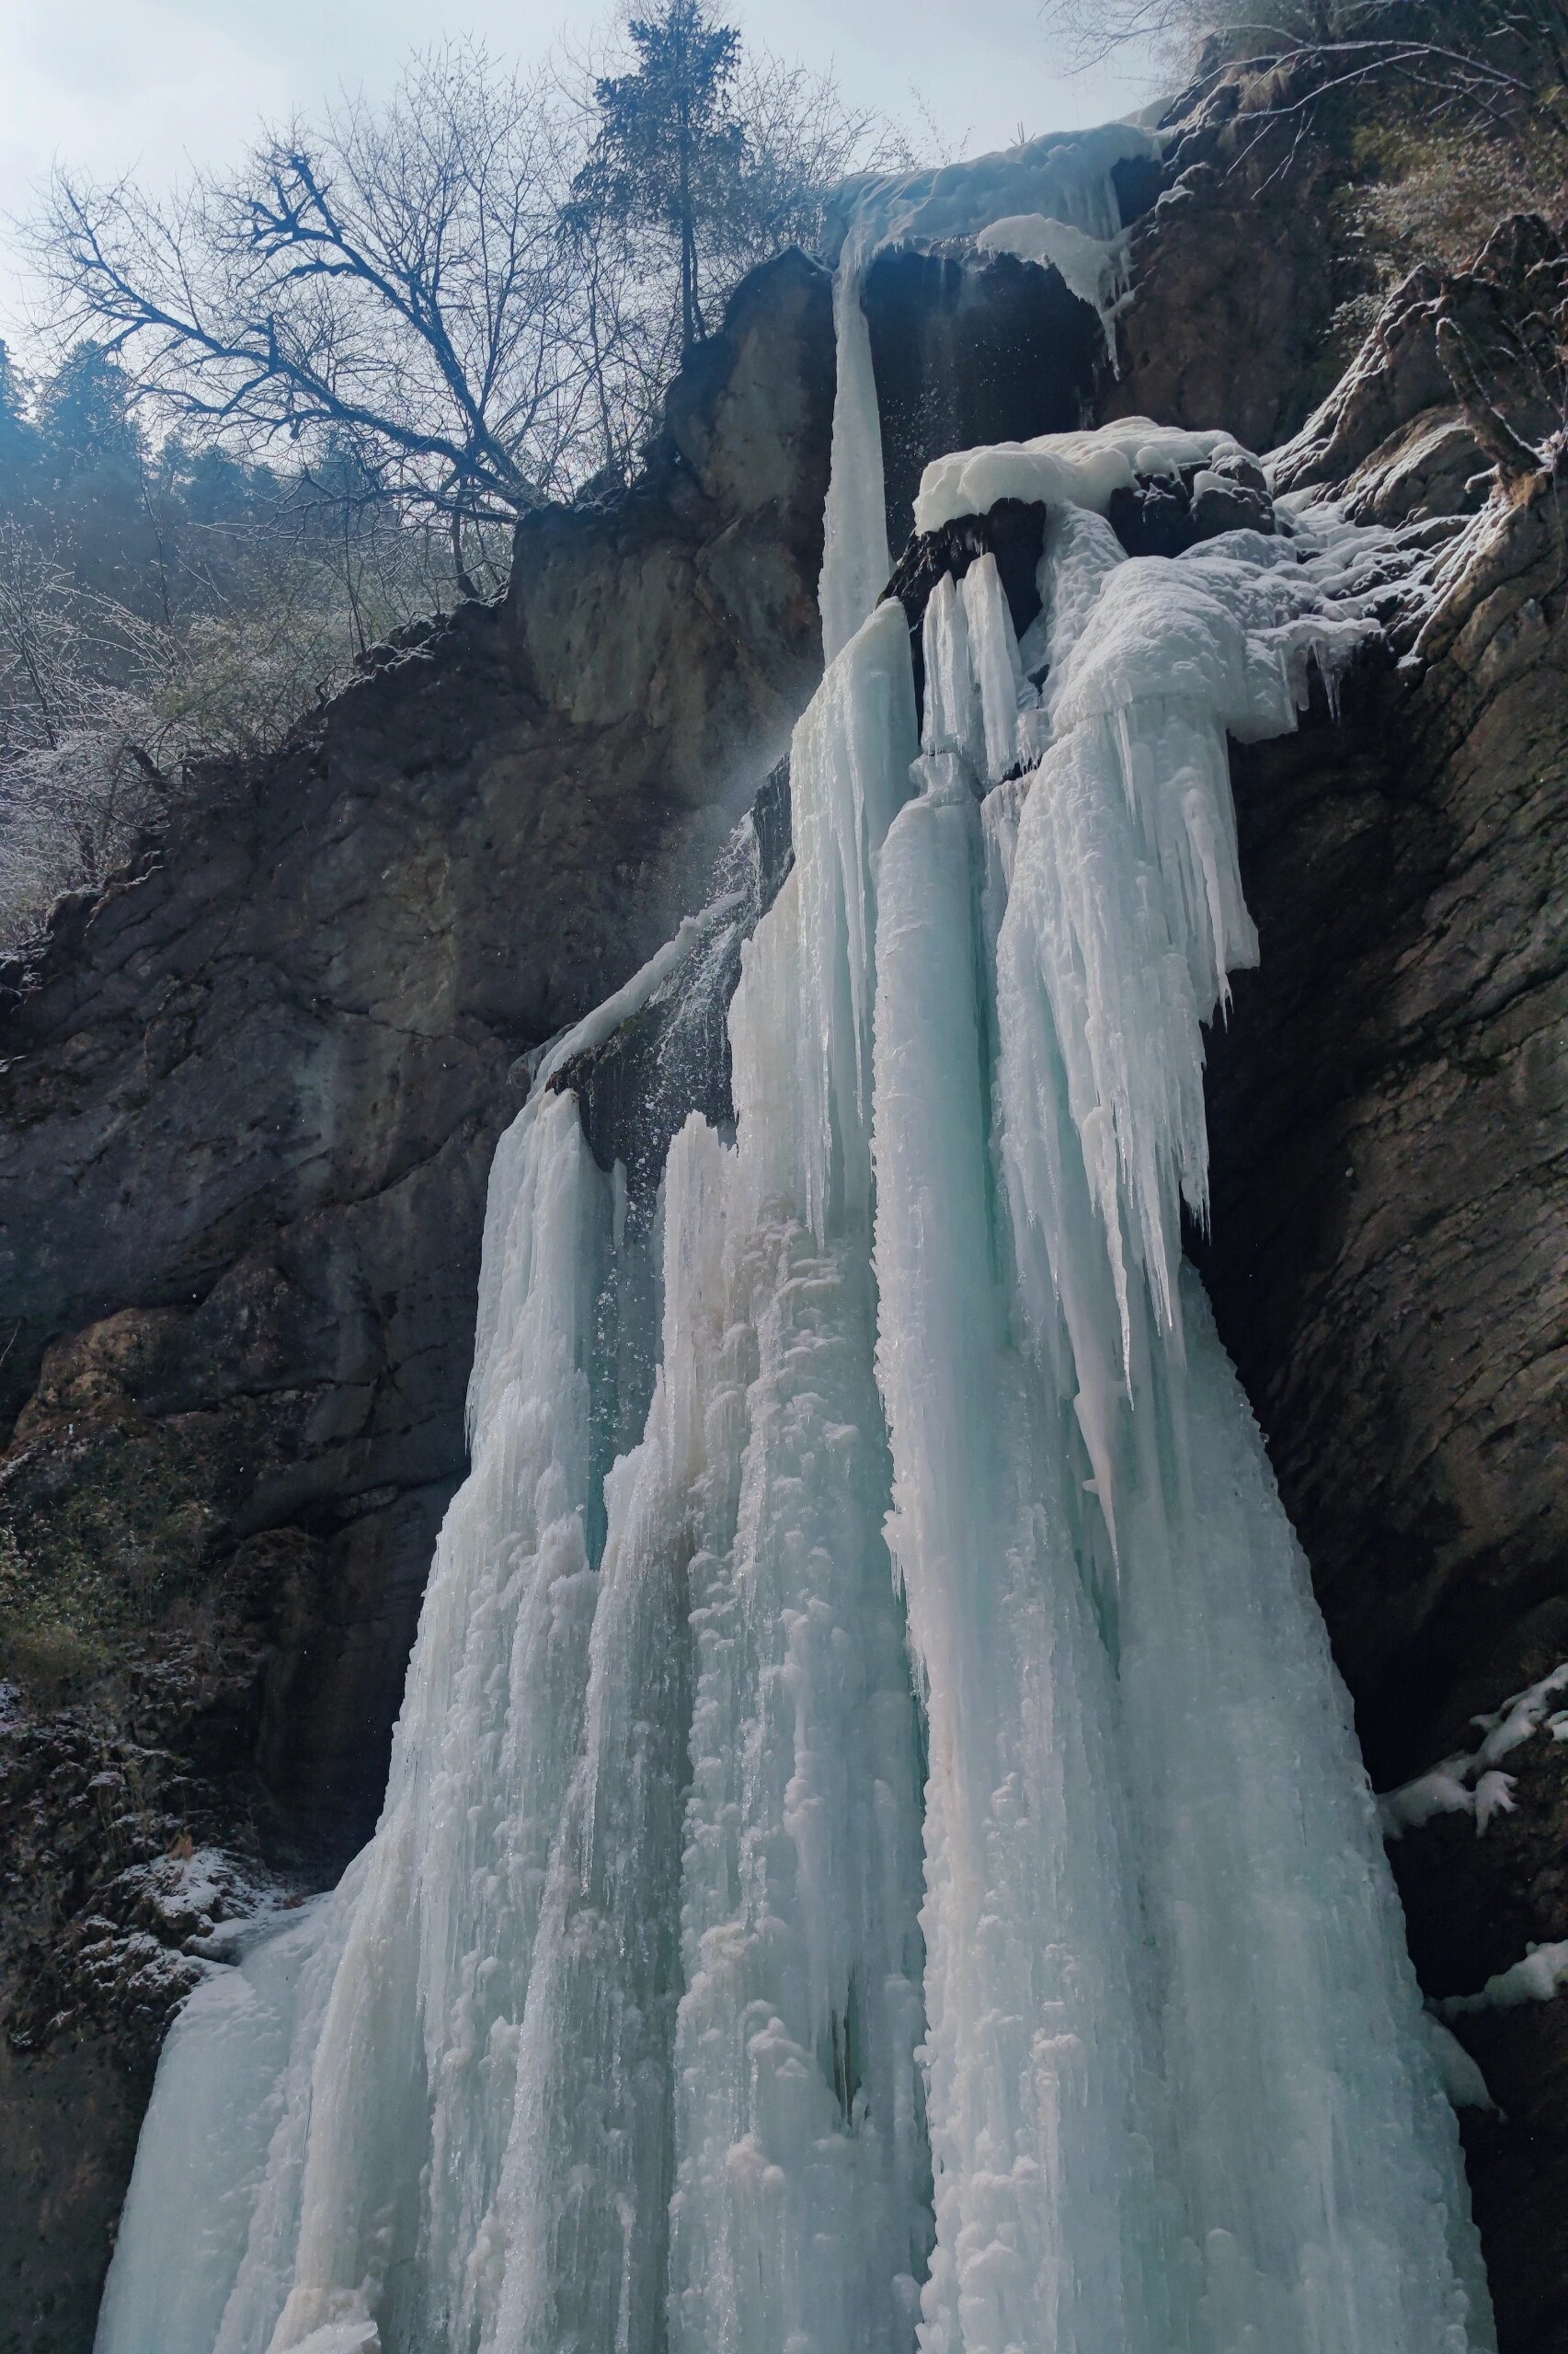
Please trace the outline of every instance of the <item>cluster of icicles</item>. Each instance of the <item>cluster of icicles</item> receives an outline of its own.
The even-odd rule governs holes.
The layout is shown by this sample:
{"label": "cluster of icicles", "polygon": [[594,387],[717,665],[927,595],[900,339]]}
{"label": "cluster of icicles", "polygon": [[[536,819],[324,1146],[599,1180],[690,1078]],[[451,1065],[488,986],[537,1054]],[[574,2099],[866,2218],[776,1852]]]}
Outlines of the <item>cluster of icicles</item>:
{"label": "cluster of icicles", "polygon": [[[378,1832],[334,1893],[198,1991],[168,2040],[105,2304],[104,2354],[1480,2354],[1491,2326],[1457,2148],[1341,1688],[1256,1430],[1179,1246],[1179,1202],[1205,1203],[1201,1028],[1256,947],[1238,879],[1225,740],[1288,729],[1312,653],[1328,667],[1362,626],[1326,612],[1306,544],[1234,534],[1177,560],[1127,560],[1098,510],[1119,480],[1194,456],[1193,439],[1138,427],[1033,445],[1049,504],[1036,621],[1020,649],[991,558],[938,584],[923,620],[923,718],[901,608],[864,609],[887,570],[846,519],[845,466],[881,483],[874,401],[850,354],[841,373],[825,608],[853,619],[792,745],[795,867],[750,941],[731,1012],[735,1134],[692,1118],[672,1144],[655,1223],[639,1231],[587,1148],[556,1050],[499,1151],[491,1182],[472,1399],[474,1464],[438,1544]],[[626,1327],[644,1300],[657,1375],[632,1412]],[[614,1007],[667,983],[675,945]]]}

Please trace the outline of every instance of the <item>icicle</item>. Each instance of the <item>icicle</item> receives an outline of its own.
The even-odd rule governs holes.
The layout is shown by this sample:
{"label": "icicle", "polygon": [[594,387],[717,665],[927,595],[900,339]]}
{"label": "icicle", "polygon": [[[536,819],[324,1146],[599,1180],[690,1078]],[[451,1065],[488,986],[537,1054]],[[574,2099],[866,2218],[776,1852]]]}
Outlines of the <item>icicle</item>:
{"label": "icicle", "polygon": [[968,805],[920,799],[903,810],[881,861],[876,1048],[878,1361],[895,1458],[889,1541],[904,1583],[930,1728],[925,1836],[929,2117],[936,2179],[937,2246],[923,2300],[925,2354],[1005,2354],[1006,2348],[1166,2349],[1182,2343],[1181,2289],[1162,2221],[1153,2160],[1162,2131],[1147,2038],[1152,2023],[1129,1973],[1139,1937],[1114,1740],[1111,1665],[1072,1553],[1055,1399],[1035,1393],[1022,1361],[1009,1350],[989,1227],[986,1110],[972,924],[975,810]]}
{"label": "icicle", "polygon": [[988,553],[969,568],[962,582],[961,599],[967,627],[968,650],[983,722],[986,770],[990,782],[998,783],[1013,770],[1018,761],[1018,718],[1021,695],[1024,690],[1016,640],[994,557]]}
{"label": "icicle", "polygon": [[908,773],[918,749],[910,639],[900,606],[891,602],[875,613],[834,662],[795,734],[790,755],[795,853],[793,881],[800,915],[798,1046],[803,1122],[795,1143],[803,1160],[799,1206],[819,1240],[826,1237],[830,1217],[839,1213],[869,1216],[872,955],[876,919],[875,861],[892,816],[908,791]]}
{"label": "icicle", "polygon": [[922,622],[922,655],[925,676],[925,705],[921,741],[927,752],[948,751],[960,754],[979,780],[985,775],[987,764],[983,718],[975,692],[967,608],[950,574],[944,573],[931,594]]}
{"label": "icicle", "polygon": [[[433,2329],[466,2310],[471,2239],[489,2206],[509,2118],[509,2035],[523,2008],[543,1878],[579,1723],[595,1579],[586,1546],[593,1449],[589,1349],[609,1223],[608,1186],[590,1162],[570,1096],[535,1096],[501,1155],[486,1243],[480,1327],[490,1334],[473,1472],[441,1531],[395,1742],[387,1800],[377,1836],[320,1918],[333,1939],[329,1980],[308,2034],[295,2038],[278,2095],[286,2118],[308,2118],[308,2128],[274,2136],[253,2222],[240,2201],[215,2206],[208,2230],[229,2233],[231,2294],[217,2343],[229,2354],[297,2346],[330,2320],[376,2320],[396,2248],[419,2246],[417,2320]],[[104,2354],[154,2354],[109,2298],[99,2337]],[[204,2329],[182,2342],[166,2322],[155,2354],[212,2354]],[[179,2158],[166,2139],[143,2144],[154,2175]],[[236,2034],[235,2063],[255,2068]]]}
{"label": "icicle", "polygon": [[870,614],[892,571],[887,535],[881,435],[869,333],[861,301],[862,270],[857,248],[850,250],[841,264],[833,287],[837,370],[830,483],[824,527],[824,557],[818,596],[822,618],[824,660],[830,664]]}

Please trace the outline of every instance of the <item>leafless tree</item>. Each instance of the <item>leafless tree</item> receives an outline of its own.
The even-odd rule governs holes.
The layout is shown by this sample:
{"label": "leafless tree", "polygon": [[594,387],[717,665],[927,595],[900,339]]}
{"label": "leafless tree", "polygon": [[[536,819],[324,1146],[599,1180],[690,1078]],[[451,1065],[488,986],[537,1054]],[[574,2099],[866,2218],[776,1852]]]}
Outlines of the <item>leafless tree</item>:
{"label": "leafless tree", "polygon": [[26,533],[10,522],[0,525],[0,944],[12,945],[62,890],[95,881],[124,849],[146,807],[167,785],[155,755],[157,722],[151,717],[166,666],[157,631],[104,597],[77,590],[66,569],[42,554]]}
{"label": "leafless tree", "polygon": [[50,290],[50,331],[62,341],[91,333],[120,355],[142,389],[192,427],[266,443],[333,434],[387,494],[462,519],[516,514],[556,488],[589,389],[570,314],[578,290],[558,219],[571,159],[548,78],[499,72],[475,43],[457,42],[415,59],[385,108],[345,99],[315,129],[298,121],[266,137],[236,178],[204,173],[162,202],[126,179],[106,187],[62,169],[32,235],[33,258]]}
{"label": "leafless tree", "polygon": [[[142,394],[185,430],[265,450],[284,442],[348,450],[372,494],[447,520],[460,583],[468,586],[473,531],[577,490],[589,476],[631,472],[681,353],[658,241],[614,213],[590,218],[572,191],[592,133],[589,84],[554,63],[530,75],[501,70],[477,43],[463,41],[415,58],[388,104],[345,98],[315,127],[298,121],[265,136],[238,175],[203,173],[161,201],[127,178],[106,186],[63,168],[29,233],[33,264],[48,289],[47,339],[60,346],[89,335],[121,359]],[[721,299],[749,266],[787,243],[811,237],[830,183],[887,147],[883,126],[844,106],[832,82],[760,56],[747,58],[737,85],[749,132],[732,215],[715,226],[704,281]]]}
{"label": "leafless tree", "polygon": [[829,201],[846,177],[862,171],[913,168],[921,159],[906,132],[885,114],[848,103],[834,78],[759,51],[744,56],[737,82],[737,109],[748,129],[747,151],[735,220],[720,228],[727,233],[724,269],[737,276],[767,254],[791,244],[813,252],[821,240]]}
{"label": "leafless tree", "polygon": [[1041,23],[1087,65],[1132,45],[1152,51],[1183,70],[1264,55],[1288,66],[1318,69],[1302,75],[1310,90],[1291,105],[1309,106],[1329,89],[1378,77],[1401,86],[1438,116],[1478,118],[1506,131],[1538,116],[1562,132],[1561,90],[1568,79],[1568,8],[1563,0],[1042,0]]}
{"label": "leafless tree", "polygon": [[97,884],[120,863],[144,828],[164,825],[179,809],[188,763],[215,756],[254,756],[274,748],[306,712],[346,682],[368,643],[431,604],[418,527],[387,519],[391,527],[359,531],[349,544],[353,594],[345,597],[341,556],[316,532],[260,531],[225,547],[223,563],[205,579],[200,604],[184,601],[171,613],[137,613],[112,596],[86,589],[15,518],[0,523],[0,950],[26,942],[62,891]]}
{"label": "leafless tree", "polygon": [[[40,340],[64,358],[85,339],[122,367],[151,427],[137,440],[143,576],[125,585],[134,612],[74,586],[61,519],[38,494],[0,551],[0,945],[39,919],[52,891],[101,878],[147,818],[176,806],[182,766],[197,755],[265,752],[392,626],[503,580],[515,518],[538,502],[606,490],[635,473],[681,353],[681,310],[668,239],[615,207],[584,207],[578,182],[595,132],[594,64],[557,58],[532,76],[501,71],[475,43],[452,42],[415,59],[385,105],[344,98],[323,121],[267,133],[238,172],[205,173],[160,201],[129,178],[106,186],[68,169],[57,172],[29,241],[49,296]],[[705,224],[702,282],[715,314],[745,270],[790,242],[814,244],[831,187],[851,169],[901,158],[886,125],[845,107],[832,83],[753,52],[735,77],[746,132],[728,202]],[[278,495],[210,525],[165,506],[160,476],[192,454],[262,460]]]}

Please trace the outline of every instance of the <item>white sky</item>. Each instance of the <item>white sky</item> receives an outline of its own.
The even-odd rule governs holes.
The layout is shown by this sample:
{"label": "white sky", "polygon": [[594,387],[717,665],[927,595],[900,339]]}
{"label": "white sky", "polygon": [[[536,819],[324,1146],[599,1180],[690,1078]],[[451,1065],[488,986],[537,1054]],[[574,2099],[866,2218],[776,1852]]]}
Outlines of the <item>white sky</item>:
{"label": "white sky", "polygon": [[[246,144],[259,119],[308,110],[339,87],[383,89],[408,52],[449,34],[477,34],[498,55],[536,59],[565,31],[582,39],[612,13],[605,0],[0,0],[0,331],[21,329],[25,295],[5,217],[25,212],[55,159],[107,178],[131,168],[155,184],[177,176],[186,160],[216,165]],[[832,69],[847,95],[916,126],[917,94],[952,147],[976,154],[1046,130],[1091,124],[1129,110],[1150,95],[1148,81],[1128,69],[1069,75],[1039,30],[1036,0],[737,0],[717,12],[758,43],[818,70]]]}

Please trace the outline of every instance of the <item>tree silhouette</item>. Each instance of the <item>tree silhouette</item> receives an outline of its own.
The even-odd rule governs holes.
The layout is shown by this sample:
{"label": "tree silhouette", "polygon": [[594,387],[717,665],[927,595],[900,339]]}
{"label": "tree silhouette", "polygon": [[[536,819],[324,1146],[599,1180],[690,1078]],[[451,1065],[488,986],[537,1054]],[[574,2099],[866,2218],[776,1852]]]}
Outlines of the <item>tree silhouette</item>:
{"label": "tree silhouette", "polygon": [[600,77],[594,86],[600,123],[592,152],[573,185],[579,217],[617,213],[648,222],[679,244],[682,357],[706,334],[700,289],[701,231],[733,210],[748,147],[745,128],[729,111],[729,98],[739,58],[739,33],[714,22],[702,0],[669,0],[659,15],[631,20],[627,29],[638,60],[635,70],[623,75]]}

